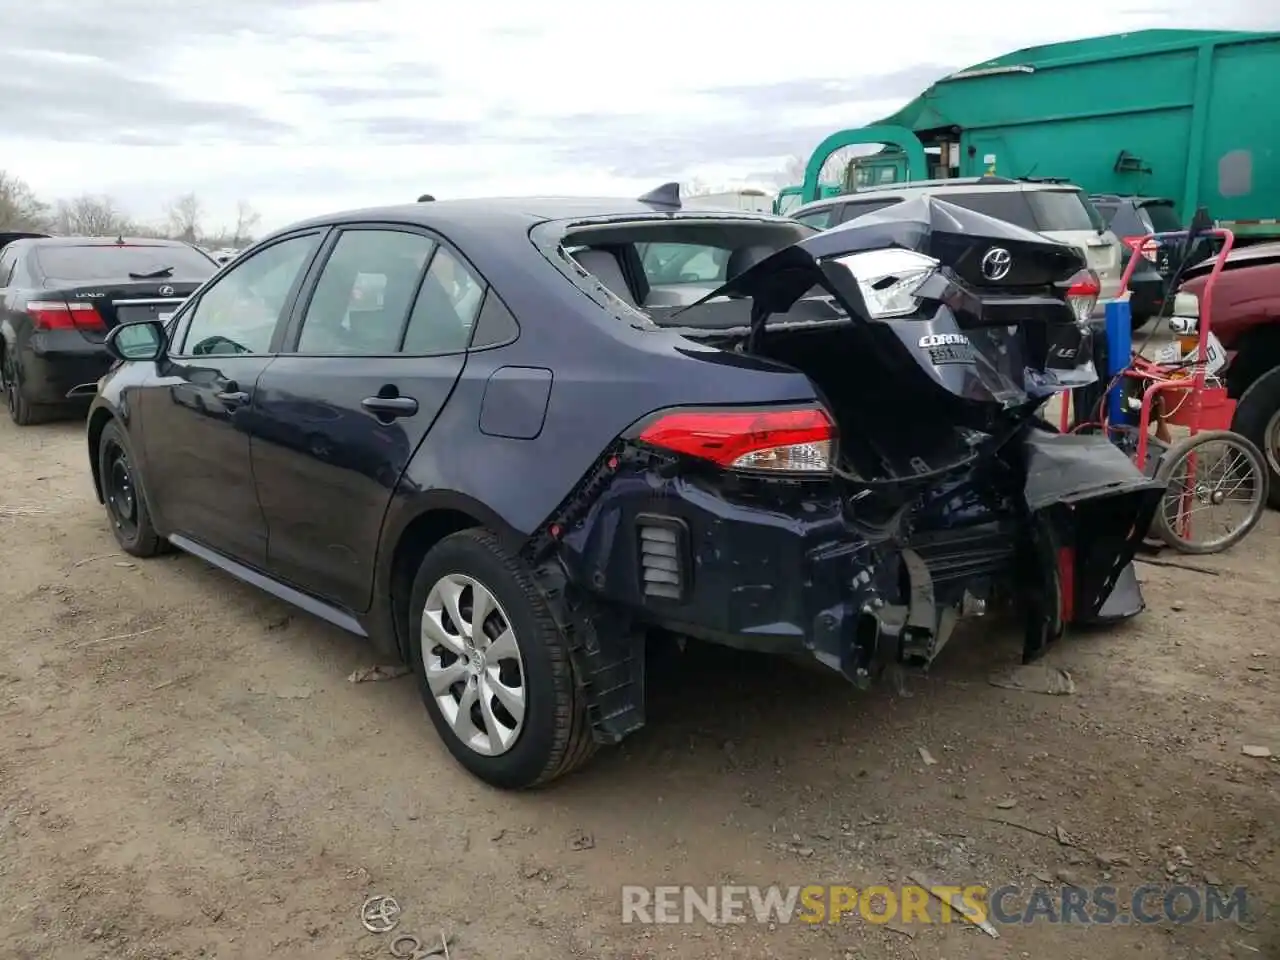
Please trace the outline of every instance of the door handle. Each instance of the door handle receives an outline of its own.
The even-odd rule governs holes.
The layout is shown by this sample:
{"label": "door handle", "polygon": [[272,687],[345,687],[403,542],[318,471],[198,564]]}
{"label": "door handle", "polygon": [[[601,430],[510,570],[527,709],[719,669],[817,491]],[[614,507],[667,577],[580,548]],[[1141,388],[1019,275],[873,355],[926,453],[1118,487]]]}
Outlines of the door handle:
{"label": "door handle", "polygon": [[362,408],[378,417],[391,419],[415,415],[420,407],[414,398],[401,396],[387,397],[375,396],[366,398],[361,401]]}

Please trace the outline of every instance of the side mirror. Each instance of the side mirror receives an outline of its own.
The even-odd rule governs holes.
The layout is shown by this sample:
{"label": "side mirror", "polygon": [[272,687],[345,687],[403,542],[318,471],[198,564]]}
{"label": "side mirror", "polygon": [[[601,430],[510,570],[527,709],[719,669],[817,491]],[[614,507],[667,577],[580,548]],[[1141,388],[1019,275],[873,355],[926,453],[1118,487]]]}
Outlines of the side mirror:
{"label": "side mirror", "polygon": [[104,345],[109,354],[117,360],[128,361],[145,361],[158,359],[163,352],[166,338],[164,327],[159,321],[147,320],[121,324],[109,331],[104,341]]}

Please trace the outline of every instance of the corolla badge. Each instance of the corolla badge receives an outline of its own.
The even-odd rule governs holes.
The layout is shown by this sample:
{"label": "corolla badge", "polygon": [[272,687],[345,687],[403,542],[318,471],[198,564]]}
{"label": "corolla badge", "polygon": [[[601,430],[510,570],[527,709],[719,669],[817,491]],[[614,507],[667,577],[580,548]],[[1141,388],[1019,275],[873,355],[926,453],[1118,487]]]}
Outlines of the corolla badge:
{"label": "corolla badge", "polygon": [[175,292],[174,287],[166,285],[160,287],[158,292],[160,296],[172,296]]}
{"label": "corolla badge", "polygon": [[1003,279],[1009,274],[1012,264],[1012,258],[1010,253],[1007,249],[999,247],[993,247],[983,256],[980,266],[984,278],[991,281],[998,281]]}

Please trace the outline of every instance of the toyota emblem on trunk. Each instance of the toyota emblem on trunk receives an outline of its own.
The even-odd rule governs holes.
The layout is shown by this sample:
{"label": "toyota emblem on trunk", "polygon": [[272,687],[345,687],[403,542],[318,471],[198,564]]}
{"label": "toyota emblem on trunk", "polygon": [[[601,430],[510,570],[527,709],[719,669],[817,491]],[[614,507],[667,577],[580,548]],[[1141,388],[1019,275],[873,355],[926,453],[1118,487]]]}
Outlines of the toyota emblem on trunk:
{"label": "toyota emblem on trunk", "polygon": [[174,287],[166,285],[159,288],[159,294],[162,296],[172,296],[175,292]]}
{"label": "toyota emblem on trunk", "polygon": [[986,279],[993,281],[998,281],[1003,279],[1009,274],[1012,263],[1012,258],[1010,252],[1004,248],[996,247],[987,251],[981,262],[981,272]]}

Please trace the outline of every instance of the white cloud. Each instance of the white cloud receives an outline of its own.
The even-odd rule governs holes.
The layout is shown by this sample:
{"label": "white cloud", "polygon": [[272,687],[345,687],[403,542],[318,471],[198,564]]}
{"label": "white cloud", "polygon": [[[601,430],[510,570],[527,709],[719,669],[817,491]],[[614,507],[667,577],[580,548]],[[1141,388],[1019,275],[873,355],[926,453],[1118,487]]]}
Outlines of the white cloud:
{"label": "white cloud", "polygon": [[[1066,14],[1060,4],[989,2],[978,7],[934,0],[892,5],[813,0],[798,7],[744,8],[663,0],[613,5],[565,0],[535,5],[505,0],[477,0],[448,10],[416,0],[306,4],[301,0],[259,0],[256,8],[222,0],[224,7],[204,32],[207,7],[181,5],[184,28],[157,31],[163,42],[138,46],[121,66],[188,100],[225,105],[222,113],[184,125],[184,107],[174,107],[163,125],[165,146],[73,142],[40,140],[41,125],[6,122],[6,101],[0,99],[0,145],[6,169],[24,178],[44,197],[110,191],[140,216],[158,216],[165,198],[193,189],[203,198],[213,223],[232,219],[237,198],[247,198],[264,213],[265,227],[327,210],[411,199],[426,190],[438,196],[550,193],[633,195],[671,174],[724,183],[779,165],[787,153],[810,149],[823,130],[863,124],[896,109],[923,85],[880,93],[877,79],[918,68],[966,66],[1025,46],[1097,33],[1152,27],[1280,27],[1280,10],[1259,0],[1224,0],[1213,7],[1214,24],[1190,1],[1167,2],[1163,11],[1118,12],[1115,0],[1077,0]],[[6,31],[27,27],[31,38],[58,36],[63,18],[83,30],[101,29],[135,0],[82,0],[74,6],[33,4],[6,12]],[[716,88],[745,86],[794,90],[832,80],[855,81],[865,94],[843,104],[826,97],[754,102],[716,97]],[[123,75],[106,73],[83,88],[108,123],[122,105],[108,96]],[[159,121],[121,119],[121,131],[154,130]],[[698,156],[685,155],[697,132],[715,131]],[[66,58],[47,61],[50,73],[75,68]]]}

